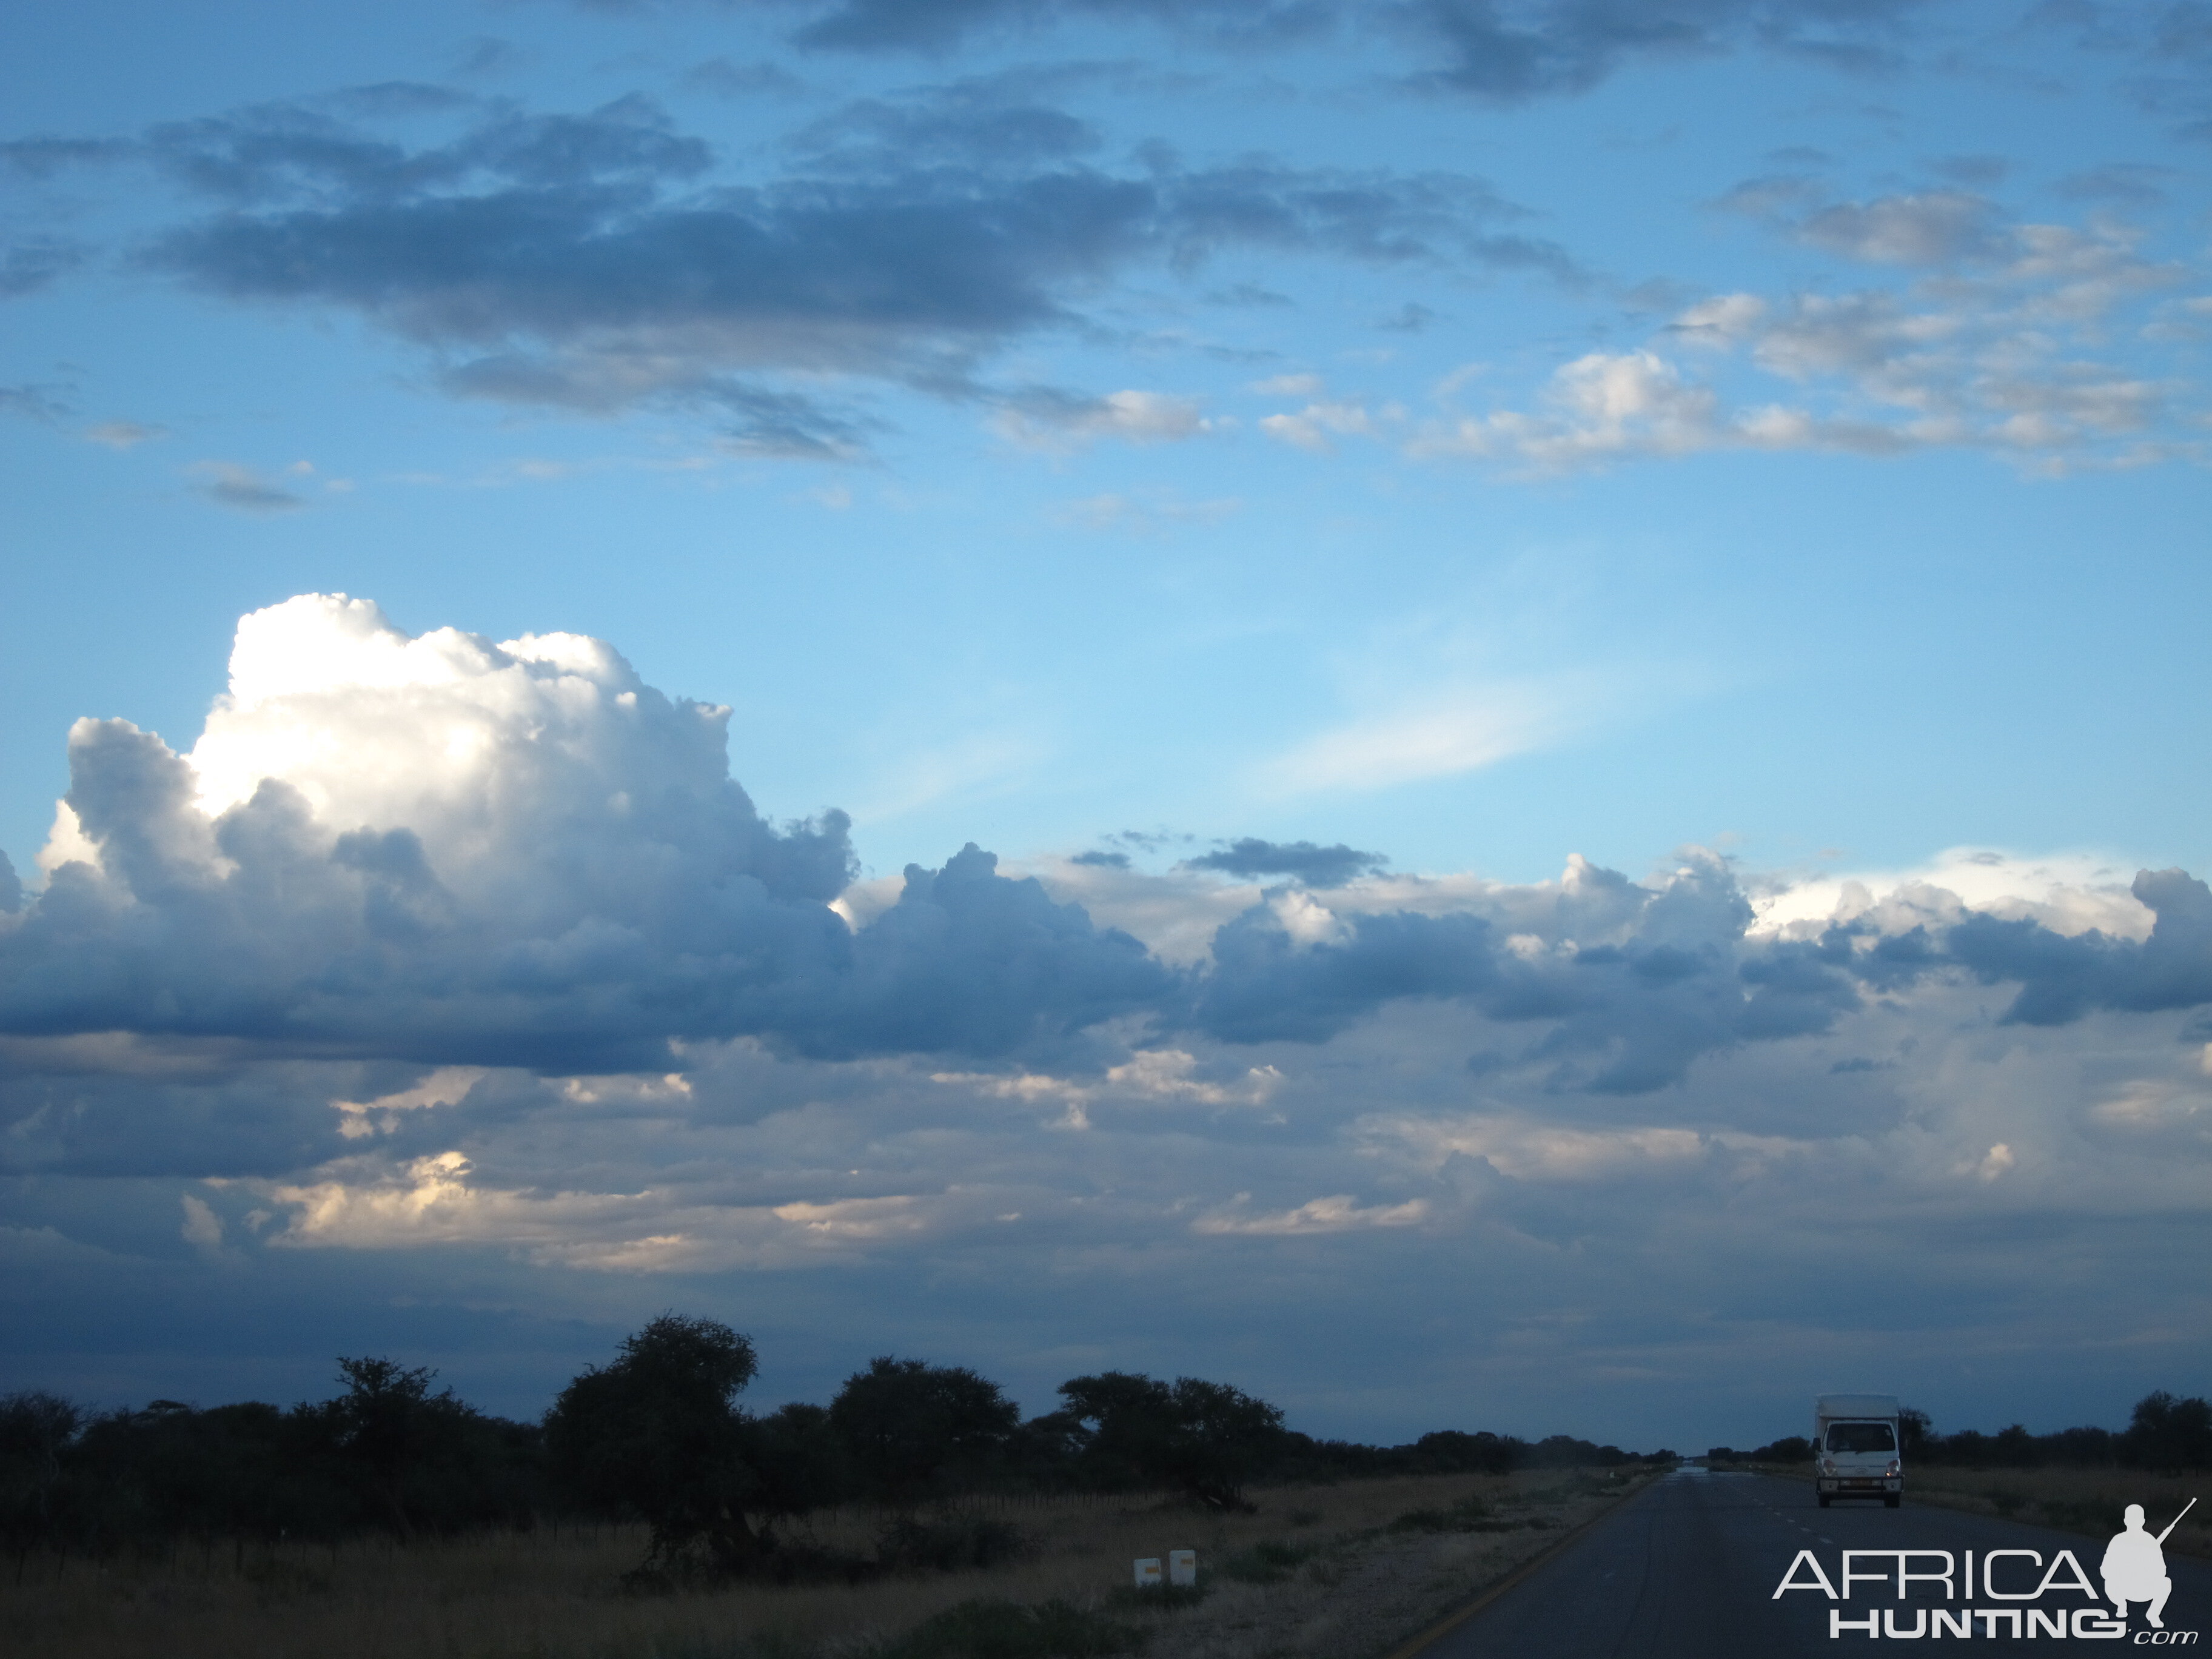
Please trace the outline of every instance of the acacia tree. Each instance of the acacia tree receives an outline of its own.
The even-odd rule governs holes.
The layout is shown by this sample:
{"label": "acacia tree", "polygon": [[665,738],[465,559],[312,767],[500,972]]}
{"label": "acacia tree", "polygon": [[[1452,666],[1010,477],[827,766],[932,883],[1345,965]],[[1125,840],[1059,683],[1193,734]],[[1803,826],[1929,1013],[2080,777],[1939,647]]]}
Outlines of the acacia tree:
{"label": "acacia tree", "polygon": [[74,1403],[44,1391],[26,1391],[0,1396],[0,1528],[20,1560],[33,1547],[48,1542],[54,1527],[58,1495],[63,1485],[62,1455],[78,1432],[82,1415]]}
{"label": "acacia tree", "polygon": [[1184,1376],[1170,1384],[1139,1374],[1109,1372],[1069,1380],[1058,1389],[1067,1403],[1060,1416],[1080,1464],[1101,1486],[1126,1486],[1138,1480],[1158,1481],[1181,1492],[1209,1509],[1244,1509],[1243,1487],[1263,1458],[1282,1443],[1281,1410],[1229,1385]]}
{"label": "acacia tree", "polygon": [[829,1408],[829,1419],[867,1492],[885,1502],[908,1508],[981,1474],[1003,1455],[1018,1425],[1018,1411],[995,1384],[966,1367],[933,1367],[923,1361],[882,1356],[848,1379]]}
{"label": "acacia tree", "polygon": [[404,1367],[389,1358],[340,1358],[337,1362],[347,1391],[320,1409],[337,1450],[362,1480],[386,1525],[404,1541],[416,1530],[408,1489],[431,1464],[455,1462],[476,1412],[446,1389],[432,1394],[433,1369]]}
{"label": "acacia tree", "polygon": [[2147,1395],[2135,1405],[2123,1442],[2130,1462],[2170,1473],[2212,1468],[2212,1405],[2202,1397],[2179,1398],[2163,1389]]}
{"label": "acacia tree", "polygon": [[702,1547],[708,1569],[721,1576],[743,1571],[758,1560],[764,1541],[747,1522],[745,1510],[759,1495],[761,1481],[748,1459],[749,1424],[735,1401],[756,1374],[757,1361],[750,1340],[719,1322],[665,1314],[624,1340],[617,1358],[605,1368],[589,1368],[562,1390],[545,1419],[546,1442],[556,1465],[579,1495],[597,1506],[635,1510],[653,1528],[643,1570],[695,1570]]}

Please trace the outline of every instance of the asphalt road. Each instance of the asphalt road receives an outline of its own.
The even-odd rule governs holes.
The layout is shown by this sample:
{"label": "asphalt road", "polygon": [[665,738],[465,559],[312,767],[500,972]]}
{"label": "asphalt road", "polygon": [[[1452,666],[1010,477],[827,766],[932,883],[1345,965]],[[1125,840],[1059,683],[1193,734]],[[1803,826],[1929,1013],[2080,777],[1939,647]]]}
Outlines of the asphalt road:
{"label": "asphalt road", "polygon": [[[1428,1659],[1778,1659],[1782,1656],[1840,1655],[1870,1639],[1862,1630],[1830,1635],[1831,1608],[1855,1621],[1885,1609],[1904,1636],[1928,1608],[2038,1608],[2053,1615],[2089,1605],[2087,1597],[2054,1587],[2036,1601],[2010,1602],[1983,1594],[1978,1575],[1988,1550],[2032,1549],[2047,1571],[2059,1550],[2070,1550],[2099,1590],[2103,1540],[1912,1503],[1893,1511],[1875,1503],[1844,1503],[1820,1510],[1811,1484],[1686,1468],[1647,1486],[1510,1590],[1420,1651]],[[1857,1560],[1858,1572],[1889,1571],[1887,1584],[1855,1583],[1849,1601],[1832,1601],[1817,1589],[1774,1595],[1800,1552],[1808,1548],[1839,1590],[1843,1551],[1947,1550],[1957,1571],[1964,1551],[1975,1551],[1978,1594],[1946,1600],[1943,1583],[1911,1583],[1908,1600],[1898,1600],[1894,1560]],[[2212,1565],[2168,1554],[2173,1591],[2162,1616],[2168,1633],[2203,1630],[2193,1650],[2212,1648]],[[2123,1638],[2081,1639],[2009,1634],[2009,1621],[1967,1620],[1972,1643],[2036,1639],[2032,1653],[2154,1651],[2139,1602]],[[2023,1558],[2008,1558],[2000,1566],[1999,1589],[2033,1590],[2043,1572]],[[1941,1569],[1929,1556],[1913,1562],[1915,1574]],[[2153,1515],[2154,1533],[2172,1516]],[[1936,1639],[1956,1639],[1948,1626]]]}

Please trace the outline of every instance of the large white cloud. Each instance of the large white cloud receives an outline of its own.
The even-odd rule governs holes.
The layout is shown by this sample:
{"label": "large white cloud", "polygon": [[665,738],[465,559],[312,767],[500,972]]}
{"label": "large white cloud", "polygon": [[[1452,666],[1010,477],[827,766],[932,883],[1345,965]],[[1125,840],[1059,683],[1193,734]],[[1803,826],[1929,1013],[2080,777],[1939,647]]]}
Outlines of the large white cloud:
{"label": "large white cloud", "polygon": [[567,634],[495,642],[447,628],[410,639],[367,601],[313,594],[242,620],[229,684],[188,756],[123,720],[80,720],[70,733],[71,786],[45,853],[46,890],[0,934],[0,1029],[44,1033],[118,1030],[213,1036],[441,1060],[553,1065],[650,1062],[669,1038],[765,1031],[808,1050],[1008,1049],[1037,1035],[1073,1031],[1159,994],[1169,976],[1132,939],[1103,933],[970,848],[938,872],[912,870],[903,896],[857,938],[830,905],[853,873],[846,815],[771,826],[727,772],[724,709],[663,696],[604,642]]}

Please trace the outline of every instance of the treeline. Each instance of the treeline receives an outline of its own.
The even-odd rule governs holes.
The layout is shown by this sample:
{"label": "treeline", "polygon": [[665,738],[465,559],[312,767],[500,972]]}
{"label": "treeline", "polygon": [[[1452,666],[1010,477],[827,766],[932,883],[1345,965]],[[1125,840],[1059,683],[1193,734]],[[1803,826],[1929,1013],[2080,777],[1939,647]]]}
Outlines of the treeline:
{"label": "treeline", "polygon": [[1634,1455],[1562,1435],[1531,1444],[1509,1436],[1445,1430],[1391,1448],[1318,1439],[1285,1429],[1280,1409],[1225,1383],[1109,1371],[1064,1382],[1057,1409],[1025,1421],[999,1385],[969,1369],[884,1356],[848,1379],[828,1407],[798,1402],[759,1413],[738,1404],[758,1364],[750,1340],[717,1322],[665,1315],[626,1340],[611,1362],[575,1376],[538,1423],[486,1415],[434,1383],[434,1373],[384,1358],[341,1358],[337,1397],[287,1408],[251,1402],[201,1409],[164,1399],[141,1409],[92,1413],[44,1392],[0,1396],[0,1538],[19,1560],[41,1548],[106,1556],[125,1549],[214,1548],[383,1535],[395,1540],[596,1521],[643,1521],[652,1531],[644,1572],[673,1577],[795,1571],[801,1565],[778,1528],[815,1510],[857,1501],[878,1505],[891,1517],[877,1565],[981,1564],[995,1546],[988,1530],[922,1525],[920,1511],[976,1494],[1165,1492],[1217,1511],[1245,1507],[1248,1486],[1414,1473],[1506,1472],[1528,1466],[1628,1464]]}
{"label": "treeline", "polygon": [[[2029,1468],[2047,1465],[2139,1468],[2162,1474],[2212,1469],[2212,1404],[2201,1397],[2181,1397],[2157,1390],[2135,1404],[2128,1427],[2121,1431],[2086,1425],[2037,1436],[2018,1423],[1993,1434],[1971,1429],[1938,1434],[1927,1413],[1910,1407],[1899,1413],[1901,1452],[1908,1463],[1975,1468]],[[1810,1439],[1793,1435],[1747,1452],[1716,1446],[1706,1454],[1711,1462],[1800,1462],[1812,1460],[1815,1449]]]}

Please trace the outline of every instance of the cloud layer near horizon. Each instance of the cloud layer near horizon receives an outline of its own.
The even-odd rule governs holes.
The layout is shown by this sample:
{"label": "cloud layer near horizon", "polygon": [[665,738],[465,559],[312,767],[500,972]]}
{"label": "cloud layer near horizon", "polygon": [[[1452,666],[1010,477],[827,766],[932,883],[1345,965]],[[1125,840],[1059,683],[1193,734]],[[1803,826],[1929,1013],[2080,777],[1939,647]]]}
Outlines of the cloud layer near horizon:
{"label": "cloud layer near horizon", "polygon": [[[410,639],[365,599],[307,594],[241,620],[225,694],[189,755],[120,720],[81,720],[70,732],[71,785],[40,860],[47,884],[0,932],[0,1028],[24,1036],[125,1031],[421,1060],[575,1071],[664,1064],[669,1042],[759,1036],[779,1050],[823,1058],[904,1053],[1067,1060],[1076,1036],[1117,1018],[1231,1041],[1322,1042],[1396,1000],[1442,999],[1535,1030],[1559,1088],[1636,1093],[1680,1082],[1698,1056],[1739,1044],[1823,1033],[1869,1000],[1938,978],[2020,985],[2007,1020],[2062,1024],[2100,1007],[2155,1012],[2212,1003],[2212,892],[2185,872],[2141,872],[2132,885],[2148,936],[2057,931],[2039,918],[1911,903],[1769,933],[1729,866],[1702,854],[1650,884],[1576,862],[1556,889],[1486,888],[1437,908],[1318,899],[1297,886],[1265,891],[1214,930],[1205,962],[1180,969],[970,844],[936,871],[909,866],[896,900],[863,918],[839,899],[856,872],[845,813],[774,826],[729,775],[724,709],[665,697],[602,641],[562,634],[495,642],[447,628]],[[1382,854],[1244,839],[1182,866],[1195,872],[1345,880],[1382,866]]]}
{"label": "cloud layer near horizon", "polygon": [[[120,720],[80,721],[42,887],[0,896],[0,1142],[18,1198],[125,1182],[167,1193],[168,1246],[228,1272],[276,1252],[494,1251],[528,1272],[740,1275],[826,1265],[890,1281],[921,1267],[1051,1300],[1038,1274],[1106,1286],[1128,1250],[1247,1285],[1256,1320],[1296,1281],[1340,1303],[1388,1276],[1514,1265],[1443,1349],[1493,1369],[1589,1347],[1546,1323],[1566,1309],[1626,1319],[1625,1262],[1668,1239],[1654,1293],[1717,1354],[1771,1335],[1819,1253],[1920,1289],[1916,1322],[1980,1295],[1976,1345],[2018,1340],[2026,1277],[2045,1251],[1955,1242],[2057,1235],[2117,1273],[2147,1215],[2201,1211],[2212,1136],[2212,893],[2185,872],[2037,872],[1993,857],[1886,882],[1761,880],[1694,851],[1644,882],[1574,859],[1555,883],[1382,873],[1382,854],[1256,839],[1155,870],[1121,855],[1043,859],[1015,877],[975,846],[891,883],[858,883],[845,816],[771,823],[729,775],[722,710],[664,696],[603,641],[566,634],[495,642],[445,629],[410,638],[364,599],[309,594],[242,619],[226,693],[187,754]],[[1645,1312],[1617,1363],[1650,1368],[1689,1338]],[[1149,1339],[1171,1354],[1195,1304],[1176,1291]],[[2148,1286],[2102,1312],[2147,1340]],[[1761,1256],[1731,1291],[1729,1261]]]}

